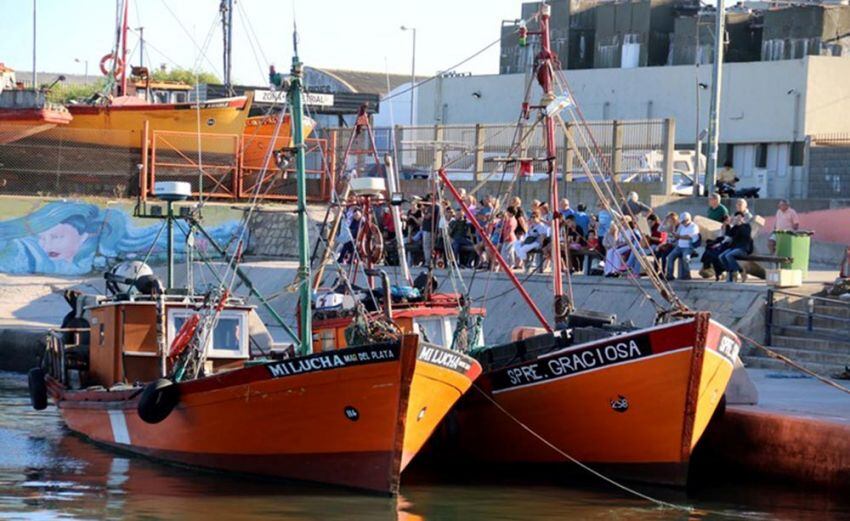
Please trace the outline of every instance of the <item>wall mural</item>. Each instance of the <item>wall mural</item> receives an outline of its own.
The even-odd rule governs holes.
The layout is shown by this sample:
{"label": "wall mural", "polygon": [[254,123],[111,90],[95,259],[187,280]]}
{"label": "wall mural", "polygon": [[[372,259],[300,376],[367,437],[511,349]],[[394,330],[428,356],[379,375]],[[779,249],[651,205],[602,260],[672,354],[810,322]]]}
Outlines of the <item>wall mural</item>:
{"label": "wall mural", "polygon": [[[0,272],[14,274],[80,275],[102,270],[122,260],[148,258],[148,263],[164,262],[167,251],[167,238],[163,220],[135,220],[127,209],[117,206],[104,208],[90,203],[70,201],[52,201],[24,216],[0,221]],[[236,218],[204,226],[218,244],[234,251],[242,226]],[[188,227],[184,221],[177,221],[174,234],[175,258],[180,260],[185,255]],[[196,235],[195,248],[213,258],[214,249]]]}

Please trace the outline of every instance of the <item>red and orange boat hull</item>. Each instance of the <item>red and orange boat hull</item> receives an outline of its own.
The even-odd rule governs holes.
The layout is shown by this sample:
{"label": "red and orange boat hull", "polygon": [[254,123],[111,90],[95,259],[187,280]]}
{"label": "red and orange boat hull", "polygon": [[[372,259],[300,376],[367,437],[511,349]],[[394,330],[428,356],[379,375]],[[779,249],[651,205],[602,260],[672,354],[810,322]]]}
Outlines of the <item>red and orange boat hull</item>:
{"label": "red and orange boat hull", "polygon": [[418,336],[408,335],[399,343],[346,348],[283,361],[267,362],[180,384],[180,403],[166,419],[158,424],[146,424],[136,413],[140,389],[113,391],[68,391],[55,380],[49,380],[50,390],[69,428],[99,443],[172,462],[227,471],[317,482],[392,494],[398,491],[401,470],[419,449],[436,425],[480,372],[480,367],[472,358],[467,369],[418,360]]}
{"label": "red and orange boat hull", "polygon": [[[567,459],[562,452],[597,469],[605,469],[621,477],[664,484],[681,485],[685,483],[690,456],[725,392],[740,345],[735,335],[702,313],[694,318],[567,348],[484,374],[480,385],[486,394],[472,393],[459,405],[457,444],[462,453],[483,461],[503,463],[565,463]],[[524,425],[558,450],[530,434]]]}
{"label": "red and orange boat hull", "polygon": [[28,109],[6,110],[0,111],[0,145],[11,143],[53,128],[59,125],[65,125],[72,121],[72,115],[63,107],[43,107]]}

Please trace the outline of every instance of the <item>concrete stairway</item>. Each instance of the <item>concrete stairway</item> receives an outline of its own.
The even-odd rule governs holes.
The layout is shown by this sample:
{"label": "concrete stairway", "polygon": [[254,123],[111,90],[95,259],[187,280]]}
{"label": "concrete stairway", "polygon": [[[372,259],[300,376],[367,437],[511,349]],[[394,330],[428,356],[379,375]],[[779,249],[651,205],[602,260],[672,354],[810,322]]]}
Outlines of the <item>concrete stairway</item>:
{"label": "concrete stairway", "polygon": [[[778,353],[783,355],[811,370],[825,376],[834,376],[843,372],[850,363],[850,304],[844,305],[832,302],[815,301],[812,311],[811,326],[807,315],[789,312],[788,310],[803,312],[807,310],[807,299],[801,298],[796,300],[786,300],[774,309],[774,322],[771,338],[771,348]],[[781,370],[792,369],[782,362],[771,358],[765,353],[759,350],[752,350],[744,359],[747,367]]]}

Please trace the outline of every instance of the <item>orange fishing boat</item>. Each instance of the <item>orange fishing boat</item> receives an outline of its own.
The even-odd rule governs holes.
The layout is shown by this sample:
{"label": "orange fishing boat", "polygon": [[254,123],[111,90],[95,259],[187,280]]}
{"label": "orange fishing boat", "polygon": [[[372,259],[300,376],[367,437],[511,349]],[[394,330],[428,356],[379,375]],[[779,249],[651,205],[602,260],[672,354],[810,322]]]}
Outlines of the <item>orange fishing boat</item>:
{"label": "orange fishing boat", "polygon": [[65,127],[44,132],[42,137],[59,141],[66,145],[75,143],[127,149],[142,149],[146,121],[151,132],[160,131],[158,147],[166,151],[197,152],[199,146],[204,153],[235,154],[238,150],[238,137],[242,135],[251,105],[251,96],[194,103],[159,104],[135,103],[140,98],[133,98],[133,103],[97,105],[72,105],[67,108],[74,119]]}
{"label": "orange fishing boat", "polygon": [[[145,126],[152,133],[147,137],[159,139],[159,149],[167,153],[188,153],[201,151],[212,154],[239,155],[239,144],[252,103],[252,95],[193,103],[153,103],[142,97],[131,95],[136,87],[128,84],[127,40],[129,0],[118,1],[118,12],[122,14],[118,22],[116,43],[114,49],[100,60],[100,69],[113,89],[100,95],[97,103],[68,106],[73,119],[66,128],[47,131],[42,137],[67,145],[80,144],[134,150],[144,148]],[[139,68],[147,78],[147,69]]]}
{"label": "orange fishing boat", "polygon": [[[467,218],[543,327],[518,329],[509,343],[475,350],[473,356],[485,366],[478,392],[467,395],[457,407],[458,426],[452,438],[459,453],[488,463],[561,464],[574,460],[620,477],[672,485],[685,485],[691,453],[721,402],[740,349],[739,337],[702,312],[689,310],[654,269],[652,254],[643,248],[640,237],[630,239],[629,249],[640,265],[630,280],[640,286],[639,275],[643,269],[657,293],[670,304],[666,309],[657,302],[656,326],[643,328],[615,324],[615,315],[574,309],[571,294],[564,294],[562,264],[570,253],[562,255],[560,221],[568,217],[559,215],[551,219],[550,246],[555,327],[549,323],[515,276],[442,168],[437,175],[463,210]],[[540,104],[523,103],[523,116],[531,120],[531,110],[538,111],[546,139],[546,156],[536,160],[547,163],[550,185],[550,209],[558,208],[556,119],[567,129],[559,114],[575,105],[567,86],[559,97],[554,92],[556,64],[550,45],[548,25],[552,7],[543,2],[536,18],[540,30],[530,32],[524,25],[518,28],[522,42],[530,35],[538,35],[541,45],[530,81],[537,80],[544,94]],[[600,201],[613,215],[613,226],[626,230],[626,219],[612,210],[613,204],[598,185],[606,181],[600,173],[592,172],[583,158],[579,160],[589,178],[596,175],[604,180],[593,183]],[[577,114],[576,135],[587,140],[587,123]],[[519,172],[533,159],[515,160]]]}
{"label": "orange fishing boat", "polygon": [[[392,322],[392,301],[384,302],[387,319],[355,313],[346,317],[328,317],[313,327],[310,284],[301,284],[298,336],[290,330],[237,267],[231,269],[299,344],[276,345],[252,307],[231,296],[223,285],[199,296],[185,289],[164,288],[148,267],[137,261],[120,264],[106,274],[109,297],[89,297],[87,306],[68,298],[77,312],[69,323],[82,328],[57,330],[50,337],[42,366],[30,371],[30,394],[34,408],[43,409],[52,397],[70,430],[108,446],[172,462],[219,470],[305,480],[391,494],[398,492],[400,474],[443,418],[482,370],[476,360],[424,341]],[[301,67],[296,57],[293,61],[291,89],[293,121],[301,121]],[[192,191],[188,183],[162,183],[155,191],[170,203],[186,197]],[[301,268],[309,281],[305,208],[299,212]],[[166,217],[171,238],[175,218],[187,219],[221,253],[227,256],[192,215],[175,217],[170,207]],[[354,319],[382,326],[381,334],[348,334]],[[295,146],[300,201],[305,201],[303,147]],[[303,129],[296,123],[293,133],[296,145],[303,143]],[[169,245],[168,282],[172,281],[172,249]],[[431,314],[439,317],[449,313],[436,306]],[[415,332],[418,326],[411,316],[406,326]]]}
{"label": "orange fishing boat", "polygon": [[[481,365],[468,355],[452,348],[453,336],[458,327],[458,296],[450,294],[436,294],[417,301],[394,304],[387,300],[380,302],[384,309],[391,308],[392,320],[403,333],[422,339],[417,357],[417,370],[413,376],[407,412],[407,424],[417,426],[405,435],[401,466],[402,471],[418,452],[454,405],[468,390],[481,372]],[[325,313],[321,318],[314,321],[314,350],[320,351],[324,348],[334,349],[346,345],[345,335],[353,320],[352,315],[329,316]],[[485,312],[482,308],[472,308],[471,315],[484,317]]]}
{"label": "orange fishing boat", "polygon": [[[105,304],[92,310],[93,337],[88,364],[79,365],[77,371],[88,371],[87,388],[72,389],[56,366],[47,377],[48,389],[69,428],[96,442],[164,460],[213,469],[307,480],[387,493],[397,493],[406,432],[417,427],[415,419],[409,426],[407,420],[419,412],[407,412],[416,367],[417,336],[404,337],[400,342],[348,348],[291,359],[256,361],[210,356],[207,360],[214,366],[209,376],[165,387],[180,399],[170,414],[158,424],[141,419],[139,409],[145,388],[132,382],[148,381],[157,376],[161,355],[155,351],[155,336],[150,315],[154,308],[152,303]],[[241,320],[240,308],[228,306],[225,310],[232,320]],[[221,345],[212,344],[210,350],[223,350]],[[113,320],[104,329],[102,319]],[[124,345],[115,345],[120,335]],[[97,340],[103,330],[103,344]]]}
{"label": "orange fishing boat", "polygon": [[[690,457],[726,390],[740,346],[738,336],[711,319],[706,312],[692,318],[575,345],[566,336],[547,334],[489,348],[476,355],[486,372],[477,385],[487,394],[471,393],[458,408],[457,444],[462,452],[482,461],[509,463],[566,463],[564,452],[588,465],[624,478],[671,485],[685,485]],[[525,425],[552,446],[530,435]]]}

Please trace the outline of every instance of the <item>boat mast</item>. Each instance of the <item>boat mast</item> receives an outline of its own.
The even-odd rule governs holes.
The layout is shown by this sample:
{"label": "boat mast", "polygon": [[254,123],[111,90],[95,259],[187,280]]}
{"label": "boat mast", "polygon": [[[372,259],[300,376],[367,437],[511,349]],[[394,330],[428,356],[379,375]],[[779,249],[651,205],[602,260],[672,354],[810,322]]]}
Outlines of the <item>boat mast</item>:
{"label": "boat mast", "polygon": [[231,80],[232,56],[232,26],[233,0],[221,0],[220,6],[223,34],[223,65],[224,83],[225,91],[227,96],[232,96],[233,92]]}
{"label": "boat mast", "polygon": [[551,49],[551,44],[549,26],[552,7],[544,2],[541,7],[540,26],[539,34],[541,38],[541,50],[537,57],[537,78],[543,92],[541,103],[542,114],[544,118],[547,155],[547,171],[549,176],[550,208],[553,217],[551,223],[551,234],[553,277],[554,311],[556,324],[564,320],[570,304],[564,300],[561,266],[560,221],[558,206],[559,201],[558,192],[556,160],[557,156],[557,147],[555,139],[555,121],[545,108],[557,97],[553,94],[552,77],[557,60]]}
{"label": "boat mast", "polygon": [[300,287],[300,333],[301,343],[299,351],[303,355],[312,353],[311,294],[309,255],[308,246],[308,228],[306,206],[305,151],[303,133],[302,78],[302,64],[298,56],[297,43],[297,30],[293,30],[293,43],[294,51],[290,76],[289,96],[290,96],[293,143],[295,150],[295,164],[297,183],[297,215],[299,235],[299,263],[297,279]]}
{"label": "boat mast", "polygon": [[119,96],[123,96],[126,95],[127,87],[127,43],[128,21],[128,8],[130,0],[124,0],[122,21],[121,34],[121,42],[122,46],[121,51],[122,54],[121,59],[121,79]]}

